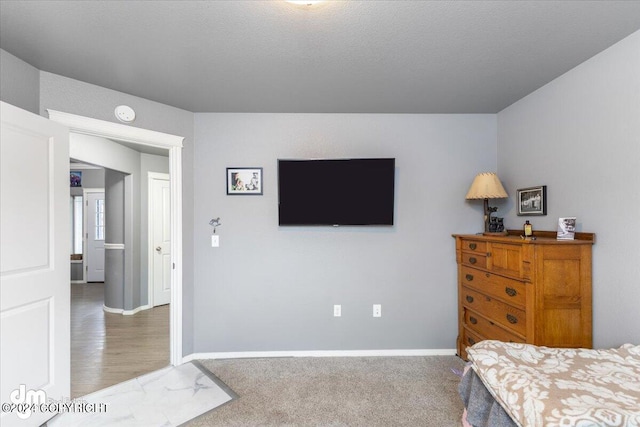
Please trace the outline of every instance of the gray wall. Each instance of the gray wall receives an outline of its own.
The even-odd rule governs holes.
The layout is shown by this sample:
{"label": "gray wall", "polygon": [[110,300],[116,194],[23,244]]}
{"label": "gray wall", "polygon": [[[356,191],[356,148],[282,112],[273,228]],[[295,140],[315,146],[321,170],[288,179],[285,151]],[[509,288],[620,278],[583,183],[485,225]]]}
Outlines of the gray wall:
{"label": "gray wall", "polygon": [[[195,114],[195,229],[195,296],[194,301],[195,352],[378,349],[454,349],[457,332],[457,301],[455,247],[451,232],[480,232],[483,223],[481,203],[466,203],[464,197],[475,174],[496,169],[496,115],[372,115],[350,114]],[[277,227],[277,158],[333,158],[356,157],[396,157],[396,224],[392,227]],[[264,167],[264,196],[226,196],[226,167]],[[218,229],[220,248],[211,248],[209,219],[220,216],[223,226]],[[372,318],[373,303],[382,304],[383,318]],[[333,304],[342,304],[342,318],[333,318]]]}
{"label": "gray wall", "polygon": [[39,115],[39,70],[4,50],[0,48],[0,100]]}
{"label": "gray wall", "polygon": [[[37,85],[34,68],[1,50],[0,98],[19,107],[45,115],[48,108],[115,122],[114,106],[127,103],[137,111],[136,126],[186,137],[183,153],[184,353],[217,351],[396,348],[453,348],[456,333],[455,270],[451,232],[476,232],[482,228],[480,204],[464,201],[464,195],[475,173],[497,169],[511,197],[499,206],[509,228],[519,228],[524,219],[515,215],[513,196],[517,188],[545,183],[549,188],[549,215],[531,218],[536,229],[554,229],[558,216],[578,215],[579,229],[598,233],[594,254],[594,334],[596,347],[640,341],[637,280],[640,251],[631,237],[639,233],[640,115],[640,34],[636,33],[496,115],[492,115],[394,115],[196,114],[42,71]],[[281,157],[342,157],[393,156],[397,159],[397,224],[391,228],[305,228],[287,229],[277,228],[276,158]],[[225,168],[229,166],[264,166],[265,195],[260,197],[225,196]],[[221,248],[210,248],[208,220],[215,216],[222,217]],[[383,303],[383,317],[374,321],[370,315],[372,303]],[[343,318],[331,318],[331,305],[343,304]]]}
{"label": "gray wall", "polygon": [[[625,342],[640,343],[640,285],[640,248],[635,238],[640,232],[640,31],[630,36],[509,107],[498,114],[498,170],[509,194],[514,195],[517,188],[539,185],[548,185],[548,215],[543,217],[527,217],[537,229],[555,230],[559,216],[577,216],[579,231],[596,232],[597,237],[593,252],[594,346],[599,347],[617,346]],[[512,198],[506,220],[509,226],[519,228],[525,218],[516,216]]]}
{"label": "gray wall", "polygon": [[130,95],[49,73],[40,71],[40,114],[46,117],[46,108],[118,123],[114,115],[114,108],[118,105],[125,104],[131,106],[136,112],[136,119],[133,126],[167,133],[185,137],[182,156],[183,162],[183,284],[183,350],[185,355],[193,352],[193,263],[193,174],[189,172],[193,170],[193,113]]}
{"label": "gray wall", "polygon": [[82,261],[78,261],[80,262],[71,262],[70,267],[70,275],[71,281],[77,281],[82,282],[83,278],[83,266]]}

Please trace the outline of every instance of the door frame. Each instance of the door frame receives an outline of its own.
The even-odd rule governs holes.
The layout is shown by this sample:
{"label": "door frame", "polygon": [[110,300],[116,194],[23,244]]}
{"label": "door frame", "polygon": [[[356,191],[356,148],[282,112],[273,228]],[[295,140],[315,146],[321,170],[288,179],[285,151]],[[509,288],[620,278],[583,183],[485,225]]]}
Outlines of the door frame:
{"label": "door frame", "polygon": [[170,365],[178,365],[182,363],[182,314],[183,310],[182,277],[182,179],[182,151],[184,137],[134,127],[47,109],[49,117],[52,121],[60,123],[68,127],[70,132],[105,138],[136,145],[167,149],[169,153],[171,235],[171,261],[172,265],[171,276],[170,331]]}
{"label": "door frame", "polygon": [[154,223],[154,218],[155,212],[153,208],[153,199],[152,184],[154,180],[168,180],[171,186],[171,178],[169,174],[156,172],[148,172],[147,184],[148,186],[148,220],[147,224],[148,228],[148,271],[147,275],[148,279],[148,304],[151,308],[155,306],[154,295],[155,289],[154,258],[155,253],[154,246],[155,246],[153,232],[152,228]]}
{"label": "door frame", "polygon": [[87,283],[88,261],[87,251],[88,229],[87,196],[88,193],[104,193],[106,189],[102,188],[83,188],[83,253],[83,273],[82,277],[83,279],[83,283]]}

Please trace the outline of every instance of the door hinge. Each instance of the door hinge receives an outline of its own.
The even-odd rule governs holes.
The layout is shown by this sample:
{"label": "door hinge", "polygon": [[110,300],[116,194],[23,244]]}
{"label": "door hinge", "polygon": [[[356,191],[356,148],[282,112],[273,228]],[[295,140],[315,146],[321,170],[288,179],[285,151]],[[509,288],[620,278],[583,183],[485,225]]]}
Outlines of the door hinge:
{"label": "door hinge", "polygon": [[175,263],[172,263],[172,268],[175,269]]}

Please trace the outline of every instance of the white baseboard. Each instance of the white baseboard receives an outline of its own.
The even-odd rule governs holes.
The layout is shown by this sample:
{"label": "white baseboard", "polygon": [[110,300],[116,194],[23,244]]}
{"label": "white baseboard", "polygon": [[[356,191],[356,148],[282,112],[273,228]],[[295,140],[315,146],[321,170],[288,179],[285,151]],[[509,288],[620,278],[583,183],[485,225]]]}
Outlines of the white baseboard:
{"label": "white baseboard", "polygon": [[84,284],[87,283],[83,280],[71,280],[70,283],[73,284]]}
{"label": "white baseboard", "polygon": [[338,350],[316,351],[265,351],[231,352],[193,353],[182,358],[182,364],[194,360],[217,359],[265,358],[300,357],[377,357],[410,356],[448,356],[456,354],[456,349],[401,349],[397,350]]}
{"label": "white baseboard", "polygon": [[141,311],[153,308],[152,306],[148,305],[141,306],[136,308],[132,310],[116,309],[108,307],[105,305],[103,305],[103,310],[106,312],[125,315],[133,315]]}

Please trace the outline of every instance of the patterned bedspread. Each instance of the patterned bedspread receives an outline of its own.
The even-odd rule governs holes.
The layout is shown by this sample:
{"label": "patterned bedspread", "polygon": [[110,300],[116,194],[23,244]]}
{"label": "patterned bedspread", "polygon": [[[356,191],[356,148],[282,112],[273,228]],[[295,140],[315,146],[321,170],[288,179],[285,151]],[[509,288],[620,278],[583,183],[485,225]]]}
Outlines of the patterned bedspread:
{"label": "patterned bedspread", "polygon": [[550,348],[516,343],[507,343],[489,340],[478,343],[468,349],[468,357],[473,363],[472,367],[497,401],[501,404],[517,425],[522,427],[599,426],[640,427],[640,347],[627,344],[619,348],[603,350]]}

